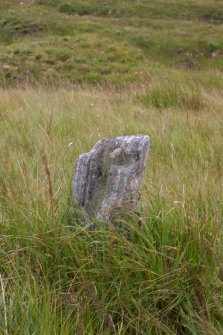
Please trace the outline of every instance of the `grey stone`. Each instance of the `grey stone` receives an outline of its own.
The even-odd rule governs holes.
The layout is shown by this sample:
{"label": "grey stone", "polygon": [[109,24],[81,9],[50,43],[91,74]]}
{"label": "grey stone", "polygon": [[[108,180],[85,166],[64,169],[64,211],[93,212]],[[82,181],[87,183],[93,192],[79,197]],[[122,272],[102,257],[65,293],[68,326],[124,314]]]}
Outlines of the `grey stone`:
{"label": "grey stone", "polygon": [[134,211],[136,209],[139,195],[139,191],[148,156],[150,140],[149,136],[145,135],[133,135],[127,136],[116,137],[100,140],[96,144],[90,152],[82,154],[78,157],[74,174],[72,185],[72,192],[74,201],[78,204],[84,216],[85,223],[91,224],[93,220],[106,223],[113,220],[122,210]]}

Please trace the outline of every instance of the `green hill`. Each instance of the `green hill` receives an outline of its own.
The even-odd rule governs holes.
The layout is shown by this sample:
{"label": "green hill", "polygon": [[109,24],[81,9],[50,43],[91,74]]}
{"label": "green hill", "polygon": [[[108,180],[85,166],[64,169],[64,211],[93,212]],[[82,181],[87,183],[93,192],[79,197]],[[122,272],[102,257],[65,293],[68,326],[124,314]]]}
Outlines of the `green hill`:
{"label": "green hill", "polygon": [[163,1],[151,0],[126,0],[110,1],[98,0],[94,1],[88,0],[77,1],[67,0],[26,0],[22,1],[14,0],[6,1],[0,0],[0,79],[2,84],[14,84],[22,81],[37,82],[57,82],[64,78],[76,83],[83,82],[100,83],[104,82],[121,83],[136,81],[144,75],[146,71],[155,67],[166,67],[186,70],[223,69],[223,59],[222,55],[223,45],[222,37],[223,7],[222,1],[218,0],[205,1],[193,0],[180,1],[176,0]]}

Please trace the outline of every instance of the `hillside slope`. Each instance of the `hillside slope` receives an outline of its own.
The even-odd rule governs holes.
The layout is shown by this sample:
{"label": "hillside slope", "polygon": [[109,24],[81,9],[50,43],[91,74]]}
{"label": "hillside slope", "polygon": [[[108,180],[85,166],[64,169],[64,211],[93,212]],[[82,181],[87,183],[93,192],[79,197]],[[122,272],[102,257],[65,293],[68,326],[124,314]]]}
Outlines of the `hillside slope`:
{"label": "hillside slope", "polygon": [[223,5],[221,0],[208,0],[204,1],[194,0],[179,1],[175,0],[162,1],[152,0],[126,0],[112,1],[98,0],[94,1],[88,0],[81,1],[63,0],[0,0],[0,79],[2,84],[13,84],[23,81],[59,82],[60,78],[75,82],[87,82],[96,83],[109,82],[115,83],[135,81],[144,76],[146,71],[155,67],[166,67],[186,70],[223,69],[223,58],[222,54],[223,46],[222,36],[223,22]]}

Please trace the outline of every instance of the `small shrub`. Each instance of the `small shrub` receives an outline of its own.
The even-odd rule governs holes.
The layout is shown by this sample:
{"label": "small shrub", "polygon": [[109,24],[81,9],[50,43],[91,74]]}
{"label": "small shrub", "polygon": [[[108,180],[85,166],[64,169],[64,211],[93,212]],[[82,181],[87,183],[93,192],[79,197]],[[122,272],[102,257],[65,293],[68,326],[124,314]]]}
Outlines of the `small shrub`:
{"label": "small shrub", "polygon": [[0,31],[6,35],[10,36],[19,35],[26,35],[41,32],[44,28],[44,26],[30,21],[21,21],[16,18],[17,17],[9,16],[11,17],[2,18],[0,21]]}
{"label": "small shrub", "polygon": [[215,41],[210,41],[207,46],[207,51],[210,53],[215,51],[223,49],[222,48],[222,43]]}

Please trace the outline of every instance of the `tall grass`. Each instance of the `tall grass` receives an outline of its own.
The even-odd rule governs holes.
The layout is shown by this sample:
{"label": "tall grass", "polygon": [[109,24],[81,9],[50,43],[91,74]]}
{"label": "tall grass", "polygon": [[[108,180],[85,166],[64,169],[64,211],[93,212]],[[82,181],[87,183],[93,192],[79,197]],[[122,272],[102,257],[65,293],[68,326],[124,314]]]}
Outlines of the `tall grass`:
{"label": "tall grass", "polygon": [[[140,87],[134,86],[121,90],[67,86],[58,89],[42,87],[0,90],[0,287],[0,334],[104,334],[186,334],[223,334],[223,274],[222,261],[223,157],[223,98],[221,89],[206,84],[212,75],[196,82],[196,91],[189,78],[175,78],[167,85],[163,78],[154,78]],[[130,234],[126,237],[113,227],[91,231],[86,230],[73,219],[74,230],[68,229],[71,179],[75,160],[79,154],[90,149],[100,138],[135,133],[150,134],[152,141],[149,162],[145,175],[139,207],[139,213],[124,223],[129,227]]]}

